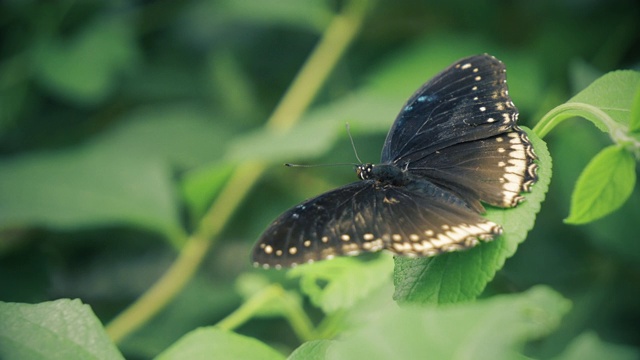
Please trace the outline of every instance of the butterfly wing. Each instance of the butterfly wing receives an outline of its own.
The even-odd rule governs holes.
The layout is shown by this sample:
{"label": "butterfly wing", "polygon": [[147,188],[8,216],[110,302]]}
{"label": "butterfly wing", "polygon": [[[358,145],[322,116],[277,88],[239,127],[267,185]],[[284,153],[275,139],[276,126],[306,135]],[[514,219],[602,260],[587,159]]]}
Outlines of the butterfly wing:
{"label": "butterfly wing", "polygon": [[[284,213],[273,222],[262,235],[254,247],[252,254],[252,262],[257,266],[280,268],[294,266],[300,264],[334,257],[340,255],[356,255],[367,248],[354,236],[346,239],[343,235],[355,235],[353,230],[355,226],[364,226],[365,222],[370,221],[374,218],[374,209],[366,207],[371,203],[372,187],[370,181],[360,181],[336,189],[306,201]],[[372,247],[368,251],[377,251],[383,247]]]}
{"label": "butterfly wing", "polygon": [[478,243],[478,239],[488,240],[501,231],[499,226],[483,218],[467,207],[454,195],[438,188],[430,182],[420,180],[407,187],[382,186],[374,180],[366,180],[344,186],[304,202],[281,215],[263,234],[253,249],[252,259],[255,266],[282,268],[343,255],[356,255],[362,252],[373,252],[386,248],[398,254],[409,255],[431,256],[446,251],[451,251],[471,247]]}
{"label": "butterfly wing", "polygon": [[527,191],[536,180],[536,156],[526,134],[516,126],[518,112],[509,96],[506,81],[506,71],[503,63],[489,55],[478,55],[458,61],[426,83],[410,98],[398,116],[387,137],[382,152],[382,162],[394,164],[399,167],[407,169],[413,174],[429,179],[435,184],[458,195],[471,207],[480,213],[484,210],[480,201],[496,206],[511,207],[522,201],[521,192]]}

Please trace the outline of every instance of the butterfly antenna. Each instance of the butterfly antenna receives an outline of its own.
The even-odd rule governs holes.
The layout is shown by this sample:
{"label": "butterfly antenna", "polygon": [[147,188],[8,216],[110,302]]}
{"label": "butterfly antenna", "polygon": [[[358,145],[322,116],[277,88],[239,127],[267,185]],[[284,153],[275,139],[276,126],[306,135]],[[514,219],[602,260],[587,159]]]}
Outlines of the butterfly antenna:
{"label": "butterfly antenna", "polygon": [[313,164],[307,165],[309,164],[303,164],[285,163],[284,166],[291,167],[302,167],[307,168],[318,167],[322,167],[343,166],[356,166],[360,164],[348,163],[342,163],[322,164]]}
{"label": "butterfly antenna", "polygon": [[346,130],[352,146],[354,153],[356,158],[360,164],[364,164],[363,163],[359,157],[358,155],[354,141],[350,131],[350,126],[348,122],[346,124]]}
{"label": "butterfly antenna", "polygon": [[359,157],[357,152],[353,138],[350,131],[350,127],[349,123],[346,123],[346,128],[355,156],[359,163],[358,164],[350,163],[345,163],[323,164],[310,164],[312,165],[301,164],[285,163],[284,166],[291,167],[302,167],[306,168],[315,167],[319,167],[342,166],[348,165],[353,166],[358,166],[363,163]]}

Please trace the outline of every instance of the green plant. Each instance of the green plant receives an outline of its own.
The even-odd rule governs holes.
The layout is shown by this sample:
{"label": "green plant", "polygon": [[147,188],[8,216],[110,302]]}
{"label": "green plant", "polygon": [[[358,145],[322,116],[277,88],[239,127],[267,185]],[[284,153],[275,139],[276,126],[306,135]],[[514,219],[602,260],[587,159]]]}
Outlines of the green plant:
{"label": "green plant", "polygon": [[[617,71],[598,77],[573,75],[590,85],[565,103],[546,111],[567,97],[556,86],[558,76],[544,84],[544,72],[530,54],[545,53],[545,48],[512,49],[481,37],[446,32],[422,36],[394,49],[376,68],[361,70],[366,80],[333,79],[331,74],[349,74],[339,60],[366,26],[385,16],[385,5],[350,0],[338,12],[322,0],[301,7],[295,0],[264,8],[250,2],[150,5],[139,12],[157,28],[137,28],[132,21],[136,13],[84,10],[79,13],[95,14],[76,25],[75,4],[53,9],[41,3],[6,9],[17,18],[32,10],[51,11],[52,17],[27,17],[37,25],[28,48],[0,63],[3,134],[11,134],[11,123],[33,105],[41,118],[88,116],[86,109],[92,109],[88,140],[72,139],[48,153],[45,146],[13,153],[6,144],[0,164],[0,280],[0,357],[7,358],[186,358],[326,358],[412,358],[418,353],[430,358],[603,358],[637,358],[639,350],[629,345],[638,340],[623,325],[591,322],[593,312],[606,319],[637,309],[633,289],[638,289],[638,248],[628,231],[637,230],[638,200],[635,182],[640,137],[640,75],[633,71]],[[541,119],[529,134],[540,160],[540,178],[524,204],[509,210],[489,209],[487,216],[505,227],[504,237],[468,251],[426,259],[392,259],[388,254],[340,259],[302,266],[286,272],[248,269],[248,251],[253,239],[270,219],[296,201],[342,182],[343,170],[328,169],[325,177],[309,171],[281,170],[274,165],[287,161],[332,161],[351,156],[342,127],[349,120],[361,154],[376,154],[396,112],[411,91],[454,59],[480,52],[496,53],[508,66],[511,94],[525,116]],[[286,91],[263,127],[260,122],[272,103],[260,104],[260,77],[245,70],[257,65],[238,61],[245,48],[212,47],[204,56],[207,77],[170,73],[173,49],[155,49],[161,61],[141,70],[138,64],[145,61],[135,37],[162,30],[164,19],[173,19],[184,36],[195,42],[211,41],[206,34],[228,35],[208,26],[236,21],[301,29],[321,39]],[[544,139],[561,121],[582,116],[610,136],[603,151],[596,133],[581,133],[586,127],[571,127],[548,151]],[[567,223],[588,224],[583,237],[557,224],[568,189],[574,189]],[[49,97],[74,105],[75,112],[27,97],[32,82]],[[89,259],[82,275],[75,275],[65,253]],[[545,198],[552,175],[550,152],[554,157],[554,179],[567,186]],[[64,284],[43,295],[43,275]],[[563,282],[553,276],[571,271],[587,273]],[[194,94],[218,105],[210,108],[197,101],[181,101]],[[636,20],[618,15],[613,23],[624,29]],[[575,187],[568,171],[585,168]],[[127,79],[126,94],[117,94],[119,76]],[[544,246],[549,238],[555,247],[532,251],[530,246]],[[539,35],[543,45],[560,35]],[[614,34],[610,43],[624,44],[625,37]],[[252,48],[251,56],[269,60],[262,52]],[[44,301],[59,294],[84,301],[63,299]],[[560,240],[580,247],[571,253]],[[549,201],[561,210],[544,212]],[[488,19],[496,12],[487,8],[481,18]],[[566,283],[590,283],[578,290]],[[277,70],[281,57],[267,64]],[[93,256],[93,245],[107,256]],[[280,95],[269,87],[264,97]],[[414,11],[416,4],[406,4],[401,9]],[[307,49],[295,53],[303,62]],[[360,56],[367,61],[367,51],[353,51]],[[586,167],[578,159],[593,158]],[[622,207],[604,221],[595,221]],[[165,254],[175,254],[169,265]]]}

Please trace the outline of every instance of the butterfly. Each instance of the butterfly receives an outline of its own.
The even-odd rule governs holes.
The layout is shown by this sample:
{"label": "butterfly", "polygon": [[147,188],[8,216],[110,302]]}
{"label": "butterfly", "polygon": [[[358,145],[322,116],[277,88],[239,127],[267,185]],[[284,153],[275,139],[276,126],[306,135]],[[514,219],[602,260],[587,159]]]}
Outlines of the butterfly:
{"label": "butterfly", "polygon": [[281,268],[341,256],[349,256],[386,249],[398,255],[411,256],[432,256],[442,253],[470,248],[484,241],[492,240],[502,232],[501,226],[481,216],[485,210],[482,203],[501,208],[515,207],[524,200],[521,192],[528,192],[537,180],[537,157],[526,133],[517,126],[518,111],[508,93],[505,65],[495,57],[485,54],[461,59],[435,76],[414,93],[400,111],[384,142],[380,164],[360,164],[355,167],[360,180],[307,200],[282,214],[264,231],[251,252],[254,266]]}

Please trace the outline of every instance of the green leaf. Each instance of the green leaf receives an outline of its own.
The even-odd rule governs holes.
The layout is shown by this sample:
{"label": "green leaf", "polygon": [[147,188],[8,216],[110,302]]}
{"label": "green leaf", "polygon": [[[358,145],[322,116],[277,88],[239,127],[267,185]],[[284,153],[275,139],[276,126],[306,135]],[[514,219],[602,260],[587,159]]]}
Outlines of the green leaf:
{"label": "green leaf", "polygon": [[129,157],[120,157],[105,149],[88,148],[49,154],[33,154],[0,162],[0,227],[36,225],[62,229],[75,229],[91,226],[107,226],[116,223],[123,223],[168,233],[178,232],[181,228],[178,218],[170,172],[167,166],[159,161]]}
{"label": "green leaf", "polygon": [[598,79],[567,102],[549,111],[537,125],[534,130],[542,138],[558,124],[566,119],[578,116],[587,119],[602,131],[609,133],[615,143],[631,143],[634,148],[638,149],[640,145],[638,138],[632,137],[630,133],[631,120],[631,108],[637,90],[640,86],[640,72],[627,70],[623,71],[616,71],[608,73]]}
{"label": "green leaf", "polygon": [[640,85],[640,72],[628,70],[621,70],[608,73],[599,78],[586,88],[571,98],[567,103],[584,103],[598,108],[611,117],[614,121],[629,126],[630,110],[636,91]]}
{"label": "green leaf", "polygon": [[636,133],[640,132],[640,85],[638,85],[635,94],[631,108],[629,127],[630,131]]}
{"label": "green leaf", "polygon": [[[213,125],[209,116],[196,106],[174,105],[135,109],[118,125],[85,145],[62,151],[47,153],[36,153],[0,161],[0,227],[23,226],[44,226],[61,229],[75,229],[93,226],[109,226],[115,224],[128,224],[168,234],[182,233],[182,227],[178,213],[177,196],[171,167],[192,168],[218,159],[225,143],[226,130]],[[185,194],[194,212],[202,211],[220,186],[224,174],[193,170],[185,176]],[[212,181],[208,185],[202,181]],[[219,176],[218,183],[213,181]]]}
{"label": "green leaf", "polygon": [[488,299],[452,306],[399,307],[391,306],[371,313],[365,318],[356,323],[352,329],[329,347],[327,357],[333,359],[412,359],[418,357],[433,359],[516,359],[526,342],[542,337],[557,328],[563,315],[570,309],[570,302],[549,288],[542,286],[537,286],[521,294],[496,296]]}
{"label": "green leaf", "polygon": [[265,344],[255,339],[227,331],[222,330],[212,327],[207,327],[195,330],[187,334],[161,354],[155,358],[159,360],[184,359],[196,360],[201,359],[236,359],[240,360],[249,359],[258,359],[262,360],[277,359],[284,359],[285,357]]}
{"label": "green leaf", "polygon": [[635,162],[633,156],[620,145],[613,145],[604,149],[593,158],[579,177],[571,199],[571,208],[569,217],[564,221],[571,224],[584,224],[598,219],[616,210],[625,203],[633,191],[636,179]]}
{"label": "green leaf", "polygon": [[322,360],[327,359],[326,353],[329,347],[335,341],[329,340],[315,340],[306,342],[299,347],[292,353],[290,355],[286,360]]}
{"label": "green leaf", "polygon": [[299,159],[320,156],[329,150],[337,137],[337,131],[345,129],[318,121],[309,121],[298,124],[289,131],[281,132],[265,128],[249,134],[237,137],[230,145],[226,158],[231,162],[251,160],[290,161],[294,159]]}
{"label": "green leaf", "polygon": [[[550,208],[547,214],[547,222],[551,219],[563,219],[568,216],[571,203],[571,196],[574,191],[578,175],[583,171],[589,161],[610,144],[605,135],[590,126],[564,126],[559,128],[554,137],[559,140],[553,144],[554,156],[554,163],[560,165],[554,167],[554,181],[555,195],[548,194],[549,199],[553,198],[556,205]],[[640,219],[640,191],[634,191],[626,202],[615,214],[570,230],[575,234],[580,234],[580,238],[585,241],[584,245],[595,246],[596,251],[605,253],[629,264],[640,264],[640,242],[633,237],[628,235],[638,232],[638,224],[633,219]],[[547,226],[539,236],[549,240],[553,231],[562,231],[554,226]],[[585,254],[572,251],[571,258],[581,259]],[[560,251],[558,261],[564,256]]]}
{"label": "green leaf", "polygon": [[369,261],[363,261],[357,258],[343,257],[311,264],[302,265],[292,269],[288,273],[289,277],[300,277],[301,291],[309,296],[313,304],[321,308],[326,313],[331,313],[339,310],[351,308],[356,303],[364,299],[372,292],[388,281],[393,268],[391,258],[386,254],[380,254],[380,256]]}
{"label": "green leaf", "polygon": [[559,356],[554,360],[598,360],[602,359],[613,360],[631,360],[640,358],[640,350],[636,348],[603,342],[594,332],[586,332],[579,336],[569,344],[568,348]]}
{"label": "green leaf", "polygon": [[452,303],[475,299],[503,266],[505,261],[514,254],[519,244],[525,240],[528,231],[532,229],[538,212],[547,192],[551,176],[551,159],[545,143],[534,135],[531,131],[525,128],[539,158],[538,181],[533,187],[531,193],[526,195],[526,201],[513,209],[488,208],[485,217],[503,226],[503,235],[489,243],[484,243],[466,251],[443,254],[432,258],[413,258],[395,257],[394,283],[396,288],[394,299],[400,302],[421,303]]}
{"label": "green leaf", "polygon": [[99,19],[91,23],[78,34],[70,40],[64,40],[60,38],[50,38],[42,39],[36,48],[33,55],[34,64],[38,80],[43,84],[52,89],[51,93],[80,103],[98,103],[115,90],[118,79],[118,75],[133,68],[138,56],[138,50],[133,37],[133,26],[128,21]]}
{"label": "green leaf", "polygon": [[150,106],[142,106],[130,111],[118,121],[119,123],[91,141],[91,146],[103,148],[114,156],[159,159],[181,170],[186,169],[191,169],[214,162],[219,162],[221,155],[227,144],[230,134],[219,115],[212,115],[209,110],[200,106],[187,103],[169,103]]}
{"label": "green leaf", "polygon": [[25,304],[0,302],[0,358],[8,360],[13,359],[59,359],[63,360],[84,359],[124,359],[120,353],[105,333],[102,325],[93,313],[88,305],[82,304],[81,300],[72,300],[64,299],[51,302],[36,304]]}

